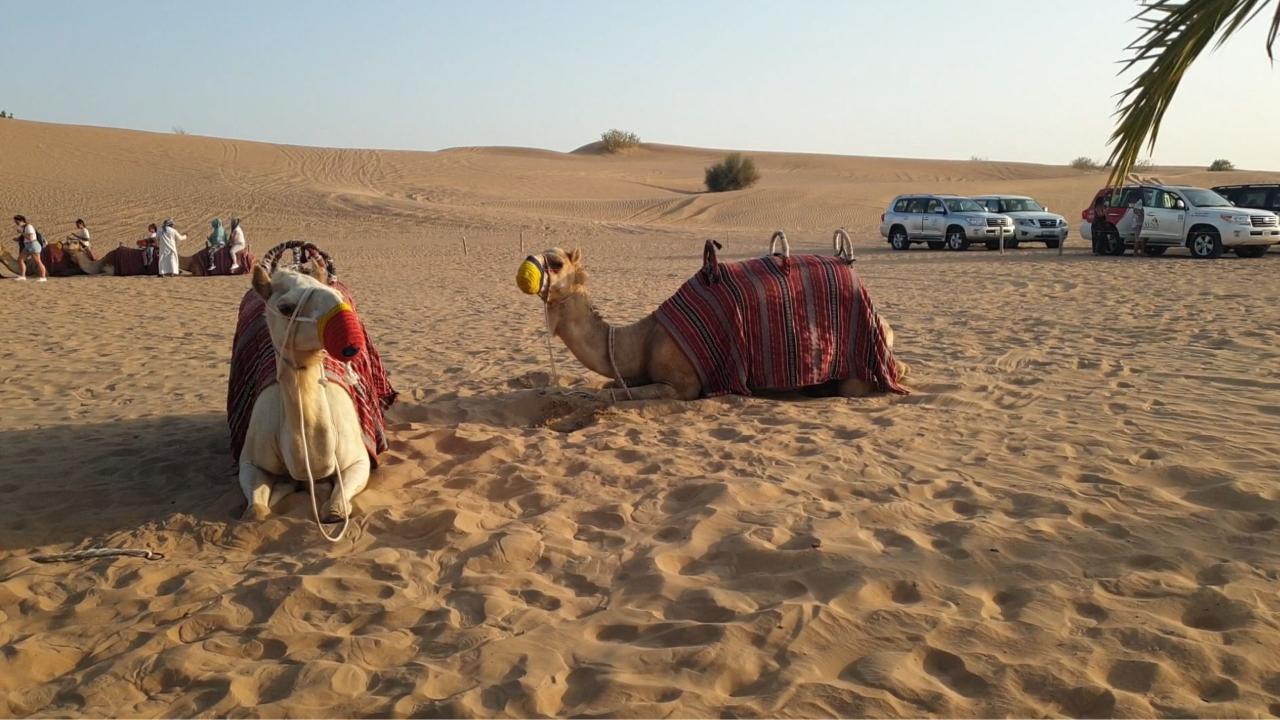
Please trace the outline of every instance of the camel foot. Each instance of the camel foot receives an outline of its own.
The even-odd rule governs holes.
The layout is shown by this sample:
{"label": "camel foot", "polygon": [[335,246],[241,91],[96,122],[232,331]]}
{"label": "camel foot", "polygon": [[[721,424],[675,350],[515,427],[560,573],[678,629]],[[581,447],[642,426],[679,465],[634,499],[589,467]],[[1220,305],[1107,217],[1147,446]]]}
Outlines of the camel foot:
{"label": "camel foot", "polygon": [[321,519],[325,523],[338,523],[343,521],[347,516],[343,506],[341,495],[337,493],[335,488],[334,493],[324,509]]}
{"label": "camel foot", "polygon": [[904,379],[909,375],[910,367],[906,362],[896,361],[897,365],[898,380]]}
{"label": "camel foot", "polygon": [[256,505],[250,504],[240,518],[244,521],[261,521],[270,516],[271,512],[269,507],[264,505]]}

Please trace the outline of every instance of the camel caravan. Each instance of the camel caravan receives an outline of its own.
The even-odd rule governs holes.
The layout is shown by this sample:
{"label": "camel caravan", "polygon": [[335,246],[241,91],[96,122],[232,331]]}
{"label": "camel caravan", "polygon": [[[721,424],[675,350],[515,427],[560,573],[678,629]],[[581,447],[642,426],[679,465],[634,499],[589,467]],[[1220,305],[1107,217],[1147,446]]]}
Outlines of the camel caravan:
{"label": "camel caravan", "polygon": [[852,246],[847,233],[838,230],[833,239],[836,256],[791,255],[784,233],[774,233],[768,256],[740,262],[718,262],[719,242],[706,240],[703,268],[654,312],[630,326],[611,327],[592,306],[581,252],[554,248],[526,258],[517,271],[517,286],[526,294],[537,295],[545,305],[548,332],[560,338],[583,366],[612,380],[600,397],[606,400],[694,399],[725,394],[749,395],[765,391],[815,391],[853,398],[884,392],[907,394],[901,383],[908,368],[893,357],[893,328],[877,315],[868,292],[853,268]]}
{"label": "camel caravan", "polygon": [[[387,449],[384,414],[397,396],[358,315],[349,289],[339,281],[332,258],[311,244],[292,240],[272,248],[252,270],[252,286],[242,298],[233,344],[227,399],[232,454],[238,463],[240,484],[247,500],[245,519],[264,519],[279,500],[302,484],[309,490],[314,518],[326,538],[336,543],[345,533],[354,497],[366,486],[379,454]],[[327,482],[332,486],[322,514],[316,495],[316,483]],[[324,523],[343,523],[337,535],[327,533]],[[280,262],[286,251],[293,251],[293,262],[282,267]]]}

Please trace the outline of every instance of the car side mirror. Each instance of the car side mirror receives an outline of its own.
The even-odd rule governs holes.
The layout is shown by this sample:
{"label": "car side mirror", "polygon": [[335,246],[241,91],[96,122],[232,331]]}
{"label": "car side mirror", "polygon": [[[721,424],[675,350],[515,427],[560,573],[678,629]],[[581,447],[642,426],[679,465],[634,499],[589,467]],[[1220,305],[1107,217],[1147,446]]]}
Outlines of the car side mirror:
{"label": "car side mirror", "polygon": [[1186,206],[1184,201],[1178,198],[1175,202],[1175,208],[1179,210],[1185,210]]}
{"label": "car side mirror", "polygon": [[1043,209],[1045,212],[1049,212],[1050,210],[1050,209],[1047,205],[1043,207]]}

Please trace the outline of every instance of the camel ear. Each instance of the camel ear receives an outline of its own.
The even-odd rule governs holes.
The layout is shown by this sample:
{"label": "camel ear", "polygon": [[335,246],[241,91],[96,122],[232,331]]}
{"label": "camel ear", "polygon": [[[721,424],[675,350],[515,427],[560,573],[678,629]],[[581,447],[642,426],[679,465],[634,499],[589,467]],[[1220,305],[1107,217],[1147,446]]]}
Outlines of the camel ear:
{"label": "camel ear", "polygon": [[580,264],[581,260],[581,252],[579,248],[576,248],[569,251],[568,256],[569,261],[575,265]]}
{"label": "camel ear", "polygon": [[252,280],[252,286],[264,300],[269,300],[272,294],[271,277],[261,265],[255,265]]}

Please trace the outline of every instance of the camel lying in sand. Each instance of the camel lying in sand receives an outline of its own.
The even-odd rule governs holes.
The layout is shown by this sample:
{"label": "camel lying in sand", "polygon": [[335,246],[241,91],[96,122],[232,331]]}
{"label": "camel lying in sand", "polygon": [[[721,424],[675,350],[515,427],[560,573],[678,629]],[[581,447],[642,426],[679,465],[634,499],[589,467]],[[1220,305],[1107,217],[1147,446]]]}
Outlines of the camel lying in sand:
{"label": "camel lying in sand", "polygon": [[[747,395],[750,391],[796,389],[750,385],[708,387],[718,368],[695,365],[688,347],[671,334],[671,323],[661,315],[672,301],[631,326],[612,327],[595,311],[588,294],[580,250],[552,249],[526,259],[517,276],[517,283],[527,294],[538,294],[546,305],[548,330],[561,339],[579,361],[589,369],[612,379],[614,389],[607,389],[598,395],[604,400],[693,399],[712,394],[734,392]],[[893,329],[875,313],[850,263],[851,257],[836,266],[837,258],[817,258],[827,274],[848,273],[840,281],[850,280],[861,292],[861,303],[865,305],[867,322],[846,324],[857,329],[861,341],[873,354],[878,350],[882,373],[852,372],[846,376],[825,377],[810,387],[820,386],[841,396],[854,397],[887,391],[906,392],[897,382],[906,375],[907,367],[892,357]],[[807,262],[818,256],[791,258],[771,256],[751,263]],[[827,352],[845,340],[831,337],[825,346]],[[711,241],[707,241],[711,262],[716,263]],[[704,282],[696,277],[685,284]]]}
{"label": "camel lying in sand", "polygon": [[[365,488],[378,453],[386,449],[384,411],[396,398],[377,353],[349,301],[349,291],[332,277],[332,260],[308,243],[290,241],[270,250],[252,273],[252,288],[242,299],[234,342],[228,390],[228,419],[232,435],[232,450],[239,466],[239,482],[248,501],[245,519],[262,519],[269,515],[271,507],[303,481],[310,484],[317,521],[336,522],[349,518],[353,498]],[[274,269],[282,253],[289,248],[314,255],[291,268]],[[322,517],[316,503],[315,482],[331,478],[335,481]]]}
{"label": "camel lying in sand", "polygon": [[[135,254],[140,258],[143,250],[139,248],[132,248],[122,245],[109,251],[97,259],[92,259],[80,244],[72,242],[66,244],[65,250],[86,275],[117,275],[118,257],[121,253]],[[192,274],[200,274],[200,268],[195,255],[179,255],[179,270]],[[154,275],[158,273],[158,266],[154,258],[145,271],[139,272],[135,270],[143,267],[140,259],[135,262],[128,263],[124,266],[134,269],[124,273],[135,275]]]}

